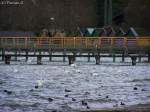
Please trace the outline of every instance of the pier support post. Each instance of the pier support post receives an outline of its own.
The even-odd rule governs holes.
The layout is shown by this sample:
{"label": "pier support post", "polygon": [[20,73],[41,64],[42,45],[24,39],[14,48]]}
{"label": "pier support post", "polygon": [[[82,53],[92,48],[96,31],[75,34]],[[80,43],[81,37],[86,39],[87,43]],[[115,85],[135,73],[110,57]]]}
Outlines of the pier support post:
{"label": "pier support post", "polygon": [[88,53],[88,62],[90,62],[90,53]]}
{"label": "pier support post", "polygon": [[74,55],[70,55],[69,57],[68,55],[69,65],[74,64],[75,60],[75,56]]}
{"label": "pier support post", "polygon": [[100,55],[97,55],[95,56],[96,64],[97,65],[101,64],[100,63]]}
{"label": "pier support post", "polygon": [[17,51],[15,49],[15,59],[13,60],[17,61]]}
{"label": "pier support post", "polygon": [[34,49],[33,53],[34,51],[34,55],[36,55],[36,50]]}
{"label": "pier support post", "polygon": [[5,59],[5,51],[6,50],[2,49],[2,61],[6,60]]}
{"label": "pier support post", "polygon": [[113,61],[115,64],[116,61],[116,57],[114,53],[113,55]]}
{"label": "pier support post", "polygon": [[37,56],[37,64],[40,65],[43,63],[40,61],[42,61],[42,57],[41,56]]}
{"label": "pier support post", "polygon": [[140,54],[139,56],[139,63],[143,62],[142,61],[142,58]]}
{"label": "pier support post", "polygon": [[49,52],[49,60],[51,63],[52,59],[52,52]]}
{"label": "pier support post", "polygon": [[123,53],[122,56],[122,61],[124,64],[125,60],[125,53]]}
{"label": "pier support post", "polygon": [[25,59],[26,58],[25,60],[27,63],[28,59],[28,51],[26,51],[26,55]]}
{"label": "pier support post", "polygon": [[74,58],[74,63],[76,60],[76,54],[78,53],[74,52],[73,54]]}
{"label": "pier support post", "polygon": [[148,63],[150,63],[150,53],[148,53]]}
{"label": "pier support post", "polygon": [[42,53],[40,49],[39,54],[40,56]]}
{"label": "pier support post", "polygon": [[7,55],[5,57],[5,64],[9,64],[8,65],[10,64],[11,56]]}
{"label": "pier support post", "polygon": [[65,59],[66,52],[63,52],[63,62],[66,62],[66,57]]}
{"label": "pier support post", "polygon": [[137,57],[135,56],[131,56],[132,64],[134,67],[136,64]]}

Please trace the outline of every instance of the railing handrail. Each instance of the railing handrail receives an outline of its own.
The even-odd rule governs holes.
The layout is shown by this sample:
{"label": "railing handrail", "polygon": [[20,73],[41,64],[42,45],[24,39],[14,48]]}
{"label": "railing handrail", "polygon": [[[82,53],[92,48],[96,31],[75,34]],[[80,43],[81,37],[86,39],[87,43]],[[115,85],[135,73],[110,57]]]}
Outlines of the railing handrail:
{"label": "railing handrail", "polygon": [[60,38],[83,38],[86,39],[84,38],[93,39],[96,38],[94,39],[101,38],[109,38],[107,39],[113,38],[117,38],[115,39],[121,38],[134,39],[150,39],[150,37],[137,37],[139,38],[135,37],[117,37],[111,36],[113,37],[0,37],[0,39],[8,39],[6,38],[13,39],[18,39],[31,38],[36,39],[34,38],[38,39],[43,38],[48,38],[52,39],[57,38],[55,39]]}
{"label": "railing handrail", "polygon": [[[134,38],[120,37],[0,37],[0,48],[3,47],[13,47],[24,46],[24,48],[28,48],[29,46],[33,46],[39,48],[44,47],[44,45],[48,45],[49,49],[52,45],[55,47],[59,46],[59,48],[65,48],[63,47],[71,46],[73,48],[77,48],[78,46],[82,47],[81,46],[85,48],[89,48],[89,46],[95,47],[98,48],[107,45],[111,47],[118,45],[115,42],[119,42],[118,43],[119,46],[126,47],[133,45],[134,46],[146,46],[150,47],[150,38],[148,37],[137,38],[133,37]],[[12,40],[12,44],[11,46],[9,40]],[[22,41],[24,42],[19,42]]]}

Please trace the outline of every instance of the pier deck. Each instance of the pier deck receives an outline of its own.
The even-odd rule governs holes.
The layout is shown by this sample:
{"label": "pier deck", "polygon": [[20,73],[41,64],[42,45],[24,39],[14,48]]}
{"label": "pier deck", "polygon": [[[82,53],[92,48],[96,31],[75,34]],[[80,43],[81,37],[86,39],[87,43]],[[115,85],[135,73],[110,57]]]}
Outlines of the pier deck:
{"label": "pier deck", "polygon": [[[0,37],[0,50],[1,52],[0,57],[2,57],[2,60],[11,60],[6,58],[17,57],[27,57],[25,58],[32,57],[37,57],[40,61],[42,57],[67,57],[69,58],[70,62],[73,59],[68,57],[71,57],[75,58],[76,57],[95,57],[97,61],[101,57],[120,57],[124,58],[127,57],[131,57],[132,61],[136,61],[137,57],[141,58],[142,57],[148,57],[148,61],[150,61],[150,38],[148,37],[131,38],[123,37],[72,37],[24,37]],[[57,55],[53,53],[62,53],[59,55]],[[41,53],[43,52],[47,52],[45,54]],[[35,54],[30,54],[33,53]]]}

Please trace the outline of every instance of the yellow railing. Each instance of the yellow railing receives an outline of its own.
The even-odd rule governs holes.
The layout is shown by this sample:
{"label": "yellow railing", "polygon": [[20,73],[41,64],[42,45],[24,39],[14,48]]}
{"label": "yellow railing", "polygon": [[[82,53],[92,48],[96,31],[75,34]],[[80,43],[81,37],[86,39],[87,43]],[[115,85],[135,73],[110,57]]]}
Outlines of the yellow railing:
{"label": "yellow railing", "polygon": [[20,48],[24,49],[31,48],[38,48],[36,49],[45,48],[45,49],[52,48],[78,48],[86,48],[84,49],[93,48],[112,47],[135,47],[139,46],[140,47],[144,47],[149,48],[150,46],[150,37],[132,38],[120,37],[122,38],[116,37],[80,37],[0,37],[0,48]]}

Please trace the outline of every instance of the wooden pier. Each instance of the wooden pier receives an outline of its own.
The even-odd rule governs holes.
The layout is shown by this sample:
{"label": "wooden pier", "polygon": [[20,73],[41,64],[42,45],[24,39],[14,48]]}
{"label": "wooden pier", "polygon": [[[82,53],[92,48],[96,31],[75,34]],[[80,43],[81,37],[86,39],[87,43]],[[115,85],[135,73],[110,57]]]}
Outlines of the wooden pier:
{"label": "wooden pier", "polygon": [[[52,57],[63,57],[63,61],[65,61],[65,58],[68,57],[69,63],[69,64],[73,64],[75,62],[75,58],[78,57],[87,57],[89,62],[90,61],[90,57],[95,57],[96,64],[100,64],[100,58],[103,57],[112,57],[114,62],[116,57],[122,57],[122,62],[124,62],[126,57],[130,57],[132,61],[132,65],[136,65],[137,59],[138,58],[139,58],[139,62],[141,62],[141,58],[144,57],[148,58],[148,62],[150,62],[150,38],[148,37],[131,38],[123,37],[55,37],[57,38],[51,37],[0,37],[0,56],[2,59],[2,61],[5,61],[5,64],[10,64],[11,58],[11,57],[15,57],[15,60],[17,60],[17,57],[25,57],[27,62],[29,57],[37,57],[37,64],[42,64],[42,57],[49,57],[50,62],[52,59]],[[42,53],[45,52],[44,54]]]}

